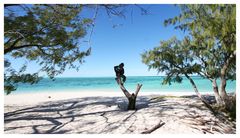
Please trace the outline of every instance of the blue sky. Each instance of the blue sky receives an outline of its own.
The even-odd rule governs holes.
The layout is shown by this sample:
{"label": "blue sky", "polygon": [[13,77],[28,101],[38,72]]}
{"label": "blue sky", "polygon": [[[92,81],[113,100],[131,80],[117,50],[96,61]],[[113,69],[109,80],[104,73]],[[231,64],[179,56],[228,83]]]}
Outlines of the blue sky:
{"label": "blue sky", "polygon": [[[141,62],[141,55],[145,50],[149,50],[159,45],[160,40],[166,40],[174,36],[181,38],[185,35],[182,31],[174,29],[174,26],[164,26],[164,20],[175,16],[179,15],[180,11],[178,7],[173,5],[161,5],[140,5],[144,8],[148,9],[150,14],[146,15],[141,15],[139,8],[135,6],[130,6],[128,11],[126,13],[126,18],[115,17],[109,18],[103,10],[100,10],[96,20],[94,31],[91,38],[91,43],[92,51],[91,55],[85,58],[85,63],[81,66],[79,71],[71,70],[67,70],[62,74],[57,77],[87,77],[114,76],[113,66],[114,66],[124,61],[125,67],[125,76],[143,76],[164,75],[164,73],[157,74],[157,70],[152,70],[148,71],[148,67]],[[34,63],[29,63],[28,72],[35,72],[39,67]],[[15,68],[19,66],[26,61],[22,60],[24,59],[13,60]],[[85,49],[89,47],[88,43],[83,43],[82,47]],[[81,14],[88,14],[90,15],[89,11],[85,11]],[[133,9],[133,15],[131,19],[131,9]],[[113,25],[117,25],[120,24],[120,26],[114,28]],[[89,38],[86,36],[86,40]]]}

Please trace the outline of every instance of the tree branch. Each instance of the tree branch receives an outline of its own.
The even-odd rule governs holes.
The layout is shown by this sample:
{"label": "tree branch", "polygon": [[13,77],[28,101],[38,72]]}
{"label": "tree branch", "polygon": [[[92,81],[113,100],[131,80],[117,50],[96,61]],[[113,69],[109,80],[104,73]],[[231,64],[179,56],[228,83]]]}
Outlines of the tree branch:
{"label": "tree branch", "polygon": [[[25,36],[20,35],[22,36],[20,37],[14,41],[12,45],[8,48],[4,49],[4,54],[8,54],[6,53],[13,51],[11,50],[15,50],[15,46],[18,42],[24,38],[26,38],[30,36],[34,35],[42,31],[47,28],[49,27],[47,26],[43,26],[42,28],[32,33],[30,33]],[[54,22],[53,20],[51,24],[54,24],[55,20]],[[18,47],[17,49],[19,49]]]}
{"label": "tree branch", "polygon": [[[120,77],[118,77],[117,80],[116,80],[120,87],[120,88],[123,92],[127,98],[130,98],[132,95],[127,91],[122,82]],[[137,84],[137,87],[135,92],[135,96],[136,98],[142,86],[142,84]]]}
{"label": "tree branch", "polygon": [[27,45],[23,45],[15,47],[4,49],[4,54],[8,54],[6,53],[10,52],[14,50],[17,50],[22,48],[31,47],[53,47],[58,45],[60,44],[48,45],[44,45],[34,44],[31,44]]}
{"label": "tree branch", "polygon": [[127,98],[130,98],[131,96],[131,94],[127,91],[122,82],[120,77],[118,77],[117,80],[116,80],[120,87],[123,92]]}
{"label": "tree branch", "polygon": [[18,6],[22,4],[4,4],[4,8],[12,6]]}
{"label": "tree branch", "polygon": [[165,124],[164,121],[163,123],[161,119],[159,122],[159,123],[150,129],[141,133],[142,134],[149,134],[156,130]]}
{"label": "tree branch", "polygon": [[88,45],[90,46],[91,39],[95,25],[95,23],[98,13],[99,8],[97,4],[96,6],[94,15],[92,19],[93,23],[92,21],[92,28],[89,36]]}
{"label": "tree branch", "polygon": [[6,34],[18,34],[22,37],[24,38],[24,35],[21,33],[17,31],[13,31],[9,30],[9,31],[3,33]]}
{"label": "tree branch", "polygon": [[7,45],[13,38],[12,37],[8,39],[4,44],[5,45]]}
{"label": "tree branch", "polygon": [[225,77],[226,73],[227,70],[229,66],[231,61],[235,58],[236,58],[236,49],[235,52],[234,50],[232,54],[231,52],[231,56],[230,54],[229,58],[227,58],[227,59],[223,66],[221,70],[221,77]]}
{"label": "tree branch", "polygon": [[135,93],[136,98],[142,86],[142,84],[137,84],[137,87]]}
{"label": "tree branch", "polygon": [[213,80],[210,75],[207,74],[207,72],[201,71],[197,73],[204,78],[206,78],[210,80],[210,81],[214,81]]}

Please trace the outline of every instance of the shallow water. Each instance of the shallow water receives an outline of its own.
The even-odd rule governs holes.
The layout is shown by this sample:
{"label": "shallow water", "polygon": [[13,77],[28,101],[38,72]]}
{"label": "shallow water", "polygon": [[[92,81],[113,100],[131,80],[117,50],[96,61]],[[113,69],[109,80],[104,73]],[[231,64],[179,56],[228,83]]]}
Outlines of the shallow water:
{"label": "shallow water", "polygon": [[[39,83],[33,85],[27,84],[19,84],[18,87],[17,91],[13,92],[13,94],[16,93],[42,92],[46,91],[50,92],[67,91],[80,91],[78,92],[85,91],[108,91],[112,92],[115,91],[119,91],[119,88],[115,80],[115,77],[88,77],[90,78],[84,77],[86,78],[56,78],[55,82],[47,78],[43,78]],[[163,78],[162,76],[133,76],[131,77],[127,77],[127,79],[125,83],[125,87],[130,91],[135,91],[136,87],[136,84],[139,83],[143,84],[143,86],[141,90],[141,92],[192,92],[193,90],[192,86],[187,78],[183,78],[183,79],[182,83],[173,83],[170,85],[161,85]],[[192,77],[198,88],[200,92],[211,92],[212,90],[211,82],[209,80],[201,78],[202,77],[194,76],[196,77]],[[236,81],[228,81],[227,84],[227,92],[234,92],[236,89]]]}

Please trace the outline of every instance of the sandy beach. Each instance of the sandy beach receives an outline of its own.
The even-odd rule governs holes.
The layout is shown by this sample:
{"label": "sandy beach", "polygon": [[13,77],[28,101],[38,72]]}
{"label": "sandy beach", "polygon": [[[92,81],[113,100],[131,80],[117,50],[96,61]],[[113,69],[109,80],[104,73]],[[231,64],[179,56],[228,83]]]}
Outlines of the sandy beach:
{"label": "sandy beach", "polygon": [[220,114],[215,116],[211,113],[193,93],[181,93],[169,94],[164,96],[157,93],[140,93],[137,99],[137,110],[131,111],[127,111],[127,100],[121,92],[83,92],[79,93],[73,92],[61,92],[57,93],[47,93],[21,94],[5,95],[4,100],[4,133],[9,133],[20,134],[24,133],[37,134],[41,133],[46,134],[60,134],[64,133],[83,134],[139,134],[149,132],[153,134],[219,134],[223,133],[232,134],[236,134],[236,123],[229,120]]}

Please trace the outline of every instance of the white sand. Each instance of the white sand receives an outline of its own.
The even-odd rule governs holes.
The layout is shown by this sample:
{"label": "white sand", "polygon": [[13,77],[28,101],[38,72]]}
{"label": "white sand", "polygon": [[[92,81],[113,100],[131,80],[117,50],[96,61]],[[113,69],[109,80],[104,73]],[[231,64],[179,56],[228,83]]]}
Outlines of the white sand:
{"label": "white sand", "polygon": [[[89,134],[93,133],[97,134],[102,133],[118,134],[133,133],[141,133],[154,127],[160,122],[164,122],[162,126],[151,133],[165,133],[170,134],[175,133],[180,134],[189,133],[236,133],[234,122],[230,122],[220,116],[214,116],[201,102],[197,97],[179,98],[168,97],[151,100],[152,98],[157,97],[159,93],[149,93],[140,92],[137,101],[137,106],[138,110],[134,111],[126,111],[127,105],[127,100],[121,92],[82,92],[81,93],[71,92],[48,93],[18,94],[5,96],[4,100],[4,122],[5,120],[4,129],[5,133],[85,133]],[[171,93],[170,95],[186,95],[193,94],[195,93]]]}
{"label": "white sand", "polygon": [[[44,102],[48,102],[53,101],[70,99],[74,98],[91,97],[101,96],[108,97],[124,96],[124,95],[121,91],[115,92],[110,91],[106,92],[100,91],[83,91],[79,92],[75,91],[71,91],[63,92],[65,91],[55,92],[57,93],[52,92],[44,91],[46,92],[36,93],[20,93],[22,94],[16,93],[8,95],[5,95],[4,100],[4,104],[7,105],[31,105],[40,103]],[[191,95],[195,95],[195,93],[193,92],[160,92],[140,92],[140,95],[143,96],[147,96],[152,95],[150,96],[165,95],[174,96]],[[49,97],[50,95],[50,99]]]}

